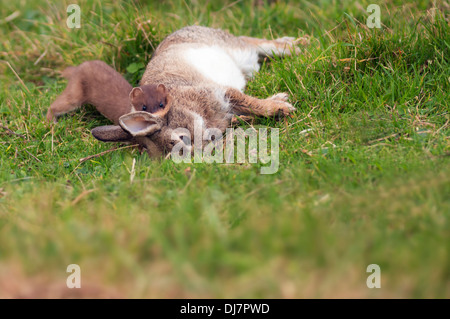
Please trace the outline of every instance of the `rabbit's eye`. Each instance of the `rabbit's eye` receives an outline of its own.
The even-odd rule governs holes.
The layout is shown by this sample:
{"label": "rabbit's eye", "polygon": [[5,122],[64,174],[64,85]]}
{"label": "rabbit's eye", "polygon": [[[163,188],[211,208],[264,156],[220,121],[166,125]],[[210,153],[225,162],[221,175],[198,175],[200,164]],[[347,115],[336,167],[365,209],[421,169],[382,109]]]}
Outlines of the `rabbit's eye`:
{"label": "rabbit's eye", "polygon": [[143,105],[142,110],[145,111],[147,110],[147,106],[145,105]]}
{"label": "rabbit's eye", "polygon": [[161,102],[160,101],[159,107],[162,108],[164,107],[164,104]]}

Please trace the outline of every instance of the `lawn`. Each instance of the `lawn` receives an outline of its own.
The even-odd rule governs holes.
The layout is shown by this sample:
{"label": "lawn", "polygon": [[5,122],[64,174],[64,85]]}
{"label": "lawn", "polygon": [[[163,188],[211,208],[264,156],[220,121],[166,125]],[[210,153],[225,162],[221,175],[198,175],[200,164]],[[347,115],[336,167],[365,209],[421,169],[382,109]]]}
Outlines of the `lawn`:
{"label": "lawn", "polygon": [[[365,8],[374,1],[256,1],[99,1],[77,1],[81,9],[81,28],[69,29],[66,24],[68,1],[1,1],[0,19],[0,297],[259,298],[450,298],[450,1],[391,1],[379,2],[381,29],[365,26],[370,13]],[[273,38],[284,36],[309,37],[310,42],[298,56],[265,60],[260,72],[248,84],[246,93],[263,99],[279,92],[289,92],[291,102],[297,109],[293,116],[282,120],[260,119],[254,126],[280,129],[280,166],[277,174],[261,175],[261,164],[175,163],[169,159],[152,160],[134,148],[124,148],[81,162],[85,158],[122,145],[102,143],[93,138],[89,130],[109,123],[90,106],[63,117],[54,125],[44,121],[47,109],[66,84],[59,71],[87,60],[100,59],[111,65],[136,86],[155,47],[164,37],[183,26],[196,24],[225,29],[237,35]],[[69,264],[80,265],[82,289],[66,288]],[[367,288],[367,266],[373,264],[380,265],[381,288]]]}

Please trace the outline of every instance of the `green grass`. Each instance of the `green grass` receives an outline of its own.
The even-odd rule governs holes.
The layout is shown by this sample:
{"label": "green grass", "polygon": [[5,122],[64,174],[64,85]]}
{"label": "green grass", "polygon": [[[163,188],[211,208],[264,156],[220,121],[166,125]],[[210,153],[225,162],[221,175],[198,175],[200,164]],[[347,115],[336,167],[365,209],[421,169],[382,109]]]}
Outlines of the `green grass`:
{"label": "green grass", "polygon": [[[2,2],[0,17],[0,297],[63,296],[284,298],[311,297],[428,297],[450,298],[450,141],[449,136],[450,48],[449,1],[396,1],[380,2],[382,29],[365,28],[369,1],[281,1],[269,4],[264,1],[162,1],[79,1],[82,12],[82,29],[70,30],[65,26],[67,3],[37,1]],[[267,37],[310,35],[310,44],[300,56],[265,61],[260,73],[248,84],[247,93],[263,99],[277,92],[289,92],[298,112],[285,120],[261,119],[258,125],[280,128],[280,169],[275,175],[260,175],[260,164],[176,164],[169,160],[152,160],[135,149],[118,150],[80,164],[79,159],[110,149],[113,145],[98,142],[90,135],[91,128],[109,123],[90,107],[68,115],[52,126],[44,121],[47,108],[67,84],[57,75],[65,67],[93,59],[103,59],[136,85],[154,48],[170,32],[191,23],[227,29],[234,34]],[[66,289],[67,265],[76,263],[82,267],[82,292]],[[382,289],[367,289],[367,265],[380,265]]]}

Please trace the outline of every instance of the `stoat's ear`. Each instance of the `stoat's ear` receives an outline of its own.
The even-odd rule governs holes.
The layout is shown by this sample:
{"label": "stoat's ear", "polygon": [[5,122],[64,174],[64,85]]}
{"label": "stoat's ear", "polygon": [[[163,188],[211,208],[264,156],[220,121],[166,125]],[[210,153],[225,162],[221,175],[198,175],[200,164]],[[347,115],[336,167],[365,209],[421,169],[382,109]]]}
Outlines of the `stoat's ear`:
{"label": "stoat's ear", "polygon": [[167,90],[168,89],[164,86],[166,85],[160,84],[157,87],[157,91],[162,94],[164,94],[164,95],[168,93]]}
{"label": "stoat's ear", "polygon": [[130,100],[132,104],[136,106],[140,106],[140,104],[143,104],[144,100],[144,94],[143,90],[139,87],[134,87],[136,88],[133,88],[129,95]]}
{"label": "stoat's ear", "polygon": [[119,123],[122,128],[129,133],[134,137],[142,136],[146,136],[152,134],[157,131],[161,129],[161,125],[158,122],[157,117],[150,113],[141,111],[139,112],[134,112],[124,115],[119,118]]}
{"label": "stoat's ear", "polygon": [[94,137],[99,140],[105,142],[120,142],[129,141],[132,139],[132,135],[127,132],[117,125],[109,125],[107,126],[102,126],[94,128],[91,132]]}
{"label": "stoat's ear", "polygon": [[172,105],[172,98],[167,89],[165,85],[161,84],[160,83],[157,87],[157,90],[159,94],[165,96],[163,103],[163,107],[158,110],[159,111],[154,112],[155,117],[156,116],[163,117],[167,114],[170,109]]}

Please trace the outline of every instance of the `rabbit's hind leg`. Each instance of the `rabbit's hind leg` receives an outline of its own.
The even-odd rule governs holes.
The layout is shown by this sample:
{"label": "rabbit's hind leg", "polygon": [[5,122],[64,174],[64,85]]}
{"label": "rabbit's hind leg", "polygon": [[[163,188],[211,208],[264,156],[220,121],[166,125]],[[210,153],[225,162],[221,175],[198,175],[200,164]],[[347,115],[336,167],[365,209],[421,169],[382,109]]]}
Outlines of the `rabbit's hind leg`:
{"label": "rabbit's hind leg", "polygon": [[238,38],[252,46],[257,48],[257,51],[260,56],[267,56],[271,57],[276,56],[288,56],[294,54],[299,54],[301,51],[298,45],[307,45],[308,41],[307,38],[284,37],[273,40],[269,40],[250,37],[242,36]]}

